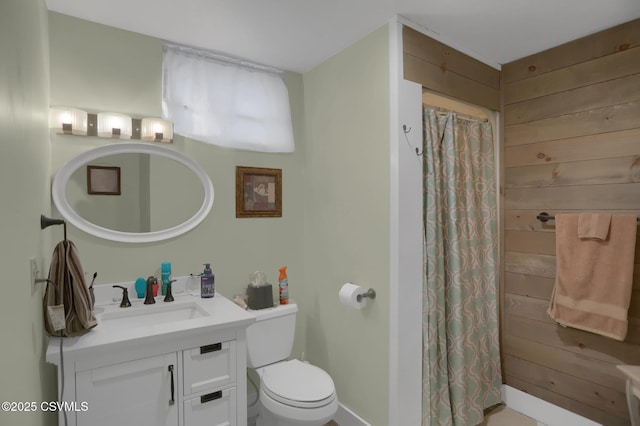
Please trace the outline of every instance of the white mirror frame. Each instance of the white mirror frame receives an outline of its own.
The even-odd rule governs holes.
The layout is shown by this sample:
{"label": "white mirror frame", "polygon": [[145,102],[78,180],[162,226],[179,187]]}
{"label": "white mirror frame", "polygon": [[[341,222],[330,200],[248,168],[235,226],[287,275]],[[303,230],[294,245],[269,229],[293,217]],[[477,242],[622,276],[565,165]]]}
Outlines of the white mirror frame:
{"label": "white mirror frame", "polygon": [[[71,159],[60,168],[54,177],[52,185],[52,197],[57,209],[66,220],[79,229],[94,236],[114,241],[133,243],[144,243],[165,240],[184,234],[198,225],[205,218],[212,208],[214,197],[213,185],[209,177],[199,164],[183,154],[173,150],[153,144],[140,142],[130,143],[123,142],[106,145],[91,149]],[[90,222],[78,214],[71,206],[66,197],[66,187],[70,178],[75,171],[89,162],[107,155],[120,154],[124,153],[151,154],[175,160],[194,172],[204,187],[204,200],[200,208],[195,215],[183,223],[163,230],[140,233],[118,231],[102,227]]]}

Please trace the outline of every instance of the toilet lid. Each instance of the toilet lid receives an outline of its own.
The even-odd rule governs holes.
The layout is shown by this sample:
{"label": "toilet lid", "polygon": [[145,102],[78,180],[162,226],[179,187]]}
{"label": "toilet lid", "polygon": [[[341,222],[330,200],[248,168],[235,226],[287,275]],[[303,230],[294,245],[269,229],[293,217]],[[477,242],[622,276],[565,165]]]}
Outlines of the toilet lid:
{"label": "toilet lid", "polygon": [[334,384],[331,378],[326,372],[319,368],[309,364],[296,360],[291,360],[268,366],[264,370],[262,378],[262,384],[266,393],[275,399],[286,404],[301,406],[319,405],[323,405],[324,401],[332,396],[335,390]]}

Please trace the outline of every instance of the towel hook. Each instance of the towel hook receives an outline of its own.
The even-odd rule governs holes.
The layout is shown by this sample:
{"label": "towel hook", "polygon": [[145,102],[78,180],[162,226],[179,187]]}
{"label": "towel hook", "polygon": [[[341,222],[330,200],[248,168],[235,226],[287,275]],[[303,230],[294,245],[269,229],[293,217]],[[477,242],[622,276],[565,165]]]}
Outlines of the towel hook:
{"label": "towel hook", "polygon": [[[411,127],[406,125],[407,124],[403,124],[402,127],[405,137],[406,140],[409,146],[413,148],[411,144],[407,135],[411,132],[412,128]],[[414,149],[417,156],[422,156],[423,153],[422,153],[418,147],[415,147]]]}
{"label": "towel hook", "polygon": [[49,218],[43,215],[41,215],[40,221],[40,225],[41,229],[44,229],[50,226],[54,225],[58,225],[62,224],[64,227],[64,240],[66,243],[67,239],[67,234],[66,221],[62,219],[59,219]]}

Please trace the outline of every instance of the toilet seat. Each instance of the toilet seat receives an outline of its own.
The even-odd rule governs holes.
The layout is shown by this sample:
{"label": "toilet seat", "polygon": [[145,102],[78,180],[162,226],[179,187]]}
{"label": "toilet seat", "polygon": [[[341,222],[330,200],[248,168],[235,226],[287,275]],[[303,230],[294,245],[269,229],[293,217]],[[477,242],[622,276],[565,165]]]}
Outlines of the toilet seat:
{"label": "toilet seat", "polygon": [[330,376],[322,369],[298,360],[292,360],[281,362],[265,367],[262,373],[262,389],[266,395],[276,401],[289,406],[301,408],[315,408],[324,406],[332,402],[335,398],[335,386]]}

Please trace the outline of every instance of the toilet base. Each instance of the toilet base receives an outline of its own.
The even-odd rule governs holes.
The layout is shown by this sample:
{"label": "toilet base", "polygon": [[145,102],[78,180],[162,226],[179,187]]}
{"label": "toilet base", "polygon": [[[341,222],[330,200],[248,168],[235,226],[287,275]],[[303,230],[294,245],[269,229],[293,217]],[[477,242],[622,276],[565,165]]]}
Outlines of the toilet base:
{"label": "toilet base", "polygon": [[334,400],[329,406],[325,407],[325,411],[327,408],[331,414],[326,415],[321,418],[316,418],[313,420],[303,420],[299,417],[294,419],[284,418],[275,414],[264,406],[261,401],[258,403],[259,407],[258,414],[256,421],[255,426],[323,426],[331,420],[337,410],[337,401]]}

